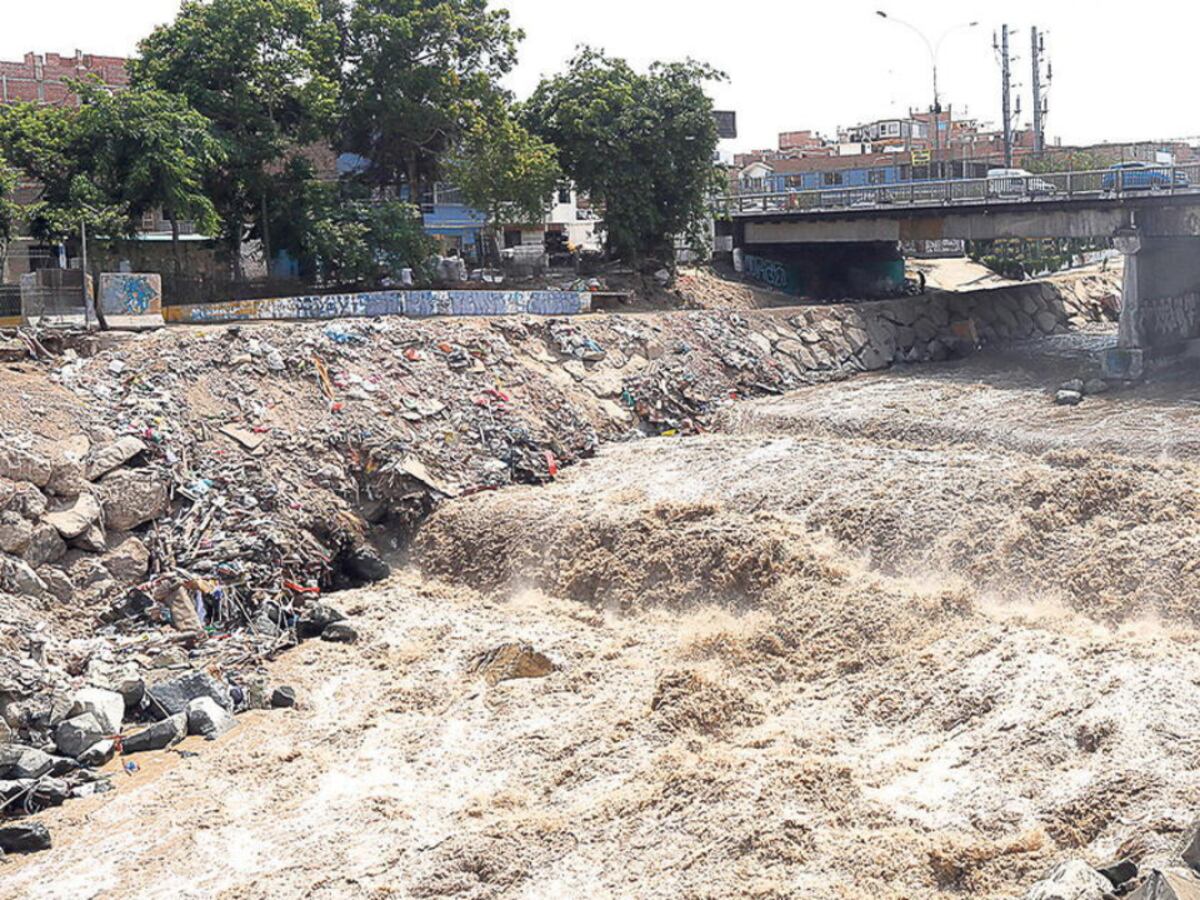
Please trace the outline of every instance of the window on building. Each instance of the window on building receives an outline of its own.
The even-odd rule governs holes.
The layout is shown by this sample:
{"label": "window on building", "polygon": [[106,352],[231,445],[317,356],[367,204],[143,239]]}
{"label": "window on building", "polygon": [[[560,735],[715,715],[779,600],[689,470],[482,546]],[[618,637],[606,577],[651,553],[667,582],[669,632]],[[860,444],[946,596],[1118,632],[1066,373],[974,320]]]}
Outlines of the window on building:
{"label": "window on building", "polygon": [[558,188],[558,203],[562,205],[569,205],[571,202],[571,188],[568,186]]}
{"label": "window on building", "polygon": [[879,185],[885,183],[885,171],[882,169],[873,169],[868,171],[868,183],[872,185]]}
{"label": "window on building", "polygon": [[826,186],[837,186],[843,184],[843,177],[841,172],[832,171],[823,173],[823,184]]}

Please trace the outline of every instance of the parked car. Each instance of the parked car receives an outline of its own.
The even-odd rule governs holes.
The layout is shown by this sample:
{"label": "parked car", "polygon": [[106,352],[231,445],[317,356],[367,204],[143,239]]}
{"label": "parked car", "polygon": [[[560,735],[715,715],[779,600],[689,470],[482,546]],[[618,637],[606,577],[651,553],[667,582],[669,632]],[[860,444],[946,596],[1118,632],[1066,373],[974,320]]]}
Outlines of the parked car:
{"label": "parked car", "polygon": [[1024,169],[997,168],[988,170],[987,179],[988,195],[992,197],[1037,196],[1046,196],[1054,194],[1057,189],[1053,184]]}
{"label": "parked car", "polygon": [[1172,179],[1172,169],[1168,167],[1157,167],[1145,162],[1127,162],[1114,165],[1102,176],[1102,191],[1118,191],[1157,190],[1190,187],[1190,182],[1185,172],[1174,170]]}

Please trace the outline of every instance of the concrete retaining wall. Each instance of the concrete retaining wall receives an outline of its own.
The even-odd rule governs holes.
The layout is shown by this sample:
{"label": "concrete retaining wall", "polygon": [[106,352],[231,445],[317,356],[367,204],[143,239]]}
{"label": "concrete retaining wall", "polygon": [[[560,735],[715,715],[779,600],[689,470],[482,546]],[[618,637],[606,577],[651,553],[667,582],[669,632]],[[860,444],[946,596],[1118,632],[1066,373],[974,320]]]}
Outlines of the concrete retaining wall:
{"label": "concrete retaining wall", "polygon": [[572,315],[591,311],[591,297],[588,293],[553,291],[387,291],[347,294],[302,296],[167,307],[164,314],[167,322],[199,324],[203,323],[248,320],[307,320],[349,317],[399,316],[419,317],[442,316],[489,316],[522,314],[545,315]]}

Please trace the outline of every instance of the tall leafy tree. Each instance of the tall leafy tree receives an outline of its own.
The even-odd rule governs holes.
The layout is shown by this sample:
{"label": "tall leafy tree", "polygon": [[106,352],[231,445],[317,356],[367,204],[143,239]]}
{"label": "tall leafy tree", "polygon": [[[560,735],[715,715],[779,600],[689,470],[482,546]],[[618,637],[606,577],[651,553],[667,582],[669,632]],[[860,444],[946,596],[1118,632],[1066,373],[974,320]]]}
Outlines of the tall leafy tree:
{"label": "tall leafy tree", "polygon": [[156,30],[140,44],[141,58],[130,64],[134,86],[151,86],[180,95],[211,122],[213,133],[223,146],[223,161],[206,181],[206,190],[220,214],[237,278],[242,276],[241,257],[245,223],[258,218],[267,245],[265,203],[271,175],[290,152],[326,131],[337,114],[337,54],[339,36],[336,24],[324,18],[319,0],[185,0],[176,21]]}
{"label": "tall leafy tree", "polygon": [[559,148],[561,165],[576,184],[604,207],[604,226],[610,252],[633,261],[649,256],[672,263],[674,238],[699,235],[712,187],[717,133],[704,83],[725,77],[718,71],[698,62],[654,63],[645,74],[634,70],[626,61],[606,56],[602,51],[584,47],[571,62],[566,72],[542,81],[525,107],[525,122],[532,131]]}
{"label": "tall leafy tree", "polygon": [[556,148],[528,132],[506,108],[499,116],[478,120],[447,164],[447,177],[460,190],[467,205],[486,213],[487,231],[495,253],[497,242],[497,229],[506,224],[535,224],[542,221],[553,200],[554,193],[563,179]]}
{"label": "tall leafy tree", "polygon": [[145,213],[160,208],[171,223],[176,272],[181,270],[179,251],[179,220],[191,219],[202,234],[216,234],[221,224],[215,206],[205,192],[204,181],[224,160],[224,148],[211,132],[209,121],[188,105],[185,99],[144,85],[114,94],[97,85],[86,82],[76,87],[83,103],[76,119],[73,143],[76,156],[86,159],[86,168],[94,182],[112,203],[122,206],[131,220],[136,221]]}
{"label": "tall leafy tree", "polygon": [[489,8],[488,0],[356,0],[349,14],[346,27],[345,108],[345,137],[342,148],[368,159],[367,177],[374,186],[394,188],[407,183],[413,200],[419,203],[427,187],[439,177],[442,157],[473,129],[479,118],[496,109],[506,98],[497,81],[514,67],[517,43],[524,35],[510,24],[507,10]]}
{"label": "tall leafy tree", "polygon": [[76,233],[84,220],[93,229],[111,234],[123,234],[129,230],[129,218],[121,204],[105,194],[90,176],[88,169],[92,159],[93,147],[79,140],[78,114],[73,108],[30,104],[16,104],[0,107],[0,150],[14,166],[39,185],[38,201],[22,210],[33,236],[50,240],[60,239]]}

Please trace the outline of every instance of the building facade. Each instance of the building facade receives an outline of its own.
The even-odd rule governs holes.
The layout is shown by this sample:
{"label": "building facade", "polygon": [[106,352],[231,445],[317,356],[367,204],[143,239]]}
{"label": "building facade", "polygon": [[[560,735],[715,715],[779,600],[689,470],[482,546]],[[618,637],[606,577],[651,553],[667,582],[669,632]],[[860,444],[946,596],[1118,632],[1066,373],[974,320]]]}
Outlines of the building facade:
{"label": "building facade", "polygon": [[78,99],[70,91],[69,80],[94,77],[115,90],[128,86],[127,58],[82,53],[77,50],[73,56],[65,56],[55,53],[38,54],[30,52],[20,61],[0,61],[0,103],[30,102],[57,105],[77,105]]}

